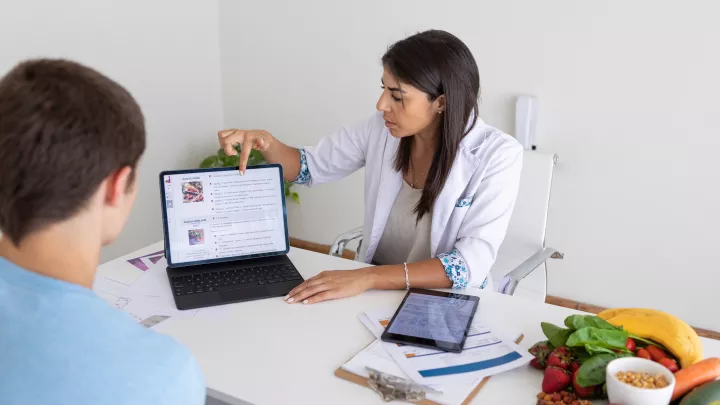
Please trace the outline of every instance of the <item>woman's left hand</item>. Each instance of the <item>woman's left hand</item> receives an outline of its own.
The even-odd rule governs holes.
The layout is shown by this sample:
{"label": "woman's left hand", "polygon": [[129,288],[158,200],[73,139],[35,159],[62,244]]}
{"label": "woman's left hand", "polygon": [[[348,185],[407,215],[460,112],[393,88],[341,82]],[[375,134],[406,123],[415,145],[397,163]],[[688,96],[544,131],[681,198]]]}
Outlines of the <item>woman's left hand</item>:
{"label": "woman's left hand", "polygon": [[372,275],[364,269],[356,270],[334,271],[325,271],[312,278],[305,281],[290,292],[285,300],[289,303],[299,303],[310,304],[332,299],[344,298],[357,295],[373,287],[372,282]]}

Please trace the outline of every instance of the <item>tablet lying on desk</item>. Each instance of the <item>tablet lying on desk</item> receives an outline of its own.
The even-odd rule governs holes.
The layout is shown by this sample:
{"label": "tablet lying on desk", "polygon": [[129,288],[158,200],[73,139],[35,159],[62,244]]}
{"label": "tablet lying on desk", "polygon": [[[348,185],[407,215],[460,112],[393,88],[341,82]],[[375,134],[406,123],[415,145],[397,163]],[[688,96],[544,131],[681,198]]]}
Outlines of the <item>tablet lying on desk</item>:
{"label": "tablet lying on desk", "polygon": [[461,352],[480,299],[474,296],[420,289],[410,289],[396,312],[390,321],[381,337],[383,341],[423,347],[452,352]]}

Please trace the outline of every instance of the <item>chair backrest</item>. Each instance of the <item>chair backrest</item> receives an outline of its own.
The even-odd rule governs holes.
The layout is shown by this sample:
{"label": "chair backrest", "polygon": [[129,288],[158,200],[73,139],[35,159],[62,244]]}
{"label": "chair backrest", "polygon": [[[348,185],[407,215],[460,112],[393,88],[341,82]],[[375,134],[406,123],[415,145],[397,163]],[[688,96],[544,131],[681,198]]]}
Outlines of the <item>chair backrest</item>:
{"label": "chair backrest", "polygon": [[[504,242],[500,248],[496,262],[491,271],[492,276],[496,284],[509,272],[533,254],[545,247],[545,236],[552,179],[556,156],[536,151],[525,151],[523,159],[523,166],[518,195],[514,209]],[[530,275],[526,283],[533,284],[532,281],[536,279],[537,284],[542,283],[542,293],[545,293],[545,273],[543,268],[533,273],[542,273],[542,280],[535,274]],[[541,285],[536,286],[539,290]]]}

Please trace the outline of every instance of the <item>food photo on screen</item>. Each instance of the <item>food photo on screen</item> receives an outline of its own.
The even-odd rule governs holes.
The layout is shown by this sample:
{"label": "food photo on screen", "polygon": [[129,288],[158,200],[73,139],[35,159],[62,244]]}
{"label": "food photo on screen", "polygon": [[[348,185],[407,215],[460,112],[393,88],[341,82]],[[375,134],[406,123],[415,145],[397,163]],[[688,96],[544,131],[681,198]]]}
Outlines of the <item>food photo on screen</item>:
{"label": "food photo on screen", "polygon": [[185,203],[200,202],[204,201],[203,188],[202,182],[198,181],[194,181],[190,182],[182,183],[183,202]]}

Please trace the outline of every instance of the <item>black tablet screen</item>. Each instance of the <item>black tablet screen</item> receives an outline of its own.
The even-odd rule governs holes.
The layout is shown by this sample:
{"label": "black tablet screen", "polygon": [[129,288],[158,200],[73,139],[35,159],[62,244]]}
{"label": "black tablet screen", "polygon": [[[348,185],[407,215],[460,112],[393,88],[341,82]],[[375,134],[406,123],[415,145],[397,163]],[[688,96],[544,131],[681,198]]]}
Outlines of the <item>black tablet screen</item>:
{"label": "black tablet screen", "polygon": [[411,292],[398,312],[388,330],[390,333],[459,344],[463,339],[470,322],[473,316],[476,303],[470,300],[439,296],[414,293]]}

